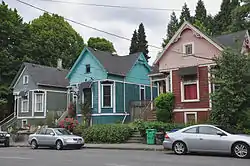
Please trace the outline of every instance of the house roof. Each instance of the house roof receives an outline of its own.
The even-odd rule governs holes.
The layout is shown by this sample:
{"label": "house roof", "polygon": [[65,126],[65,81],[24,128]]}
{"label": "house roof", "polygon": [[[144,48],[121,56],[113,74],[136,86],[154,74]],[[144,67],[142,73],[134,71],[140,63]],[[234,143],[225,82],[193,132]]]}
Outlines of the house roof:
{"label": "house roof", "polygon": [[13,87],[19,77],[21,73],[24,68],[28,71],[29,75],[34,82],[34,83],[38,85],[45,86],[60,87],[65,88],[69,85],[69,81],[65,78],[68,72],[68,70],[64,69],[60,69],[46,66],[35,64],[24,62],[22,66],[17,75],[13,81],[11,87]]}
{"label": "house roof", "polygon": [[135,63],[138,59],[142,53],[140,52],[128,55],[123,56],[119,56],[111,53],[98,50],[87,47],[87,48],[97,59],[103,66],[109,74],[119,75],[124,76],[126,76],[129,71],[131,70]]}
{"label": "house roof", "polygon": [[234,33],[226,34],[214,37],[213,38],[214,41],[219,44],[223,47],[229,47],[233,49],[237,49],[237,50],[241,51],[241,48],[244,41],[245,36],[247,32],[247,30],[241,30],[243,31],[239,31]]}

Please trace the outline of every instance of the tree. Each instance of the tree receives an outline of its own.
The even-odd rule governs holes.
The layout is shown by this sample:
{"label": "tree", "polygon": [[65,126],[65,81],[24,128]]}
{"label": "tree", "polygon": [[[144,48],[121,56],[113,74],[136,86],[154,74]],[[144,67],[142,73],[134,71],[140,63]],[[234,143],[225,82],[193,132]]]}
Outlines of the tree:
{"label": "tree", "polygon": [[202,21],[196,19],[194,23],[194,26],[198,28],[200,30],[208,35],[211,35],[212,34],[210,29],[207,28]]}
{"label": "tree", "polygon": [[144,26],[142,22],[139,26],[138,33],[138,51],[143,53],[147,61],[149,61],[147,60],[151,58],[148,56],[148,51],[149,53],[148,48],[148,41],[146,40],[146,36]]}
{"label": "tree", "polygon": [[250,0],[242,0],[243,4],[240,6],[238,6],[233,10],[232,15],[232,22],[229,26],[228,28],[230,32],[236,32],[241,30],[250,29]]}
{"label": "tree", "polygon": [[102,51],[111,52],[111,53],[116,52],[114,48],[113,43],[103,38],[95,37],[97,38],[92,37],[90,38],[89,39],[87,43],[89,47]]}
{"label": "tree", "polygon": [[30,43],[30,47],[28,48],[29,52],[29,57],[31,57],[35,63],[43,65],[52,66],[56,66],[58,58],[62,59],[65,68],[70,68],[80,53],[84,46],[83,38],[75,31],[69,23],[65,21],[63,17],[54,14],[52,15],[45,13],[38,18],[33,20],[30,25],[31,36]]}
{"label": "tree", "polygon": [[204,4],[203,0],[199,0],[196,7],[195,14],[195,19],[201,21],[199,22],[205,23],[205,21],[207,17],[207,11]]}
{"label": "tree", "polygon": [[183,8],[182,6],[182,11],[180,17],[180,21],[179,26],[180,26],[185,22],[183,21],[187,21],[191,23],[192,23],[192,18],[190,14],[190,11],[186,3],[185,2]]}
{"label": "tree", "polygon": [[223,0],[220,8],[220,12],[214,17],[215,25],[214,23],[214,28],[213,32],[217,35],[219,35],[223,33],[224,32],[228,32],[228,28],[231,24],[232,20],[232,13],[234,9],[238,6],[239,6],[239,0]]}
{"label": "tree", "polygon": [[163,40],[162,47],[164,48],[171,39],[175,34],[177,31],[179,27],[178,19],[177,18],[175,13],[174,11],[171,15],[171,18],[169,24],[168,22],[167,31],[167,35],[166,39]]}
{"label": "tree", "polygon": [[225,50],[220,57],[215,60],[216,64],[216,68],[210,72],[214,75],[214,79],[211,80],[218,87],[212,95],[212,106],[211,119],[214,123],[225,126],[235,126],[242,123],[242,122],[246,121],[247,116],[246,115],[250,107],[249,103],[250,95],[250,82],[249,57],[238,53],[231,50]]}
{"label": "tree", "polygon": [[138,52],[138,35],[136,30],[135,30],[132,37],[131,41],[130,50],[130,54],[132,54]]}

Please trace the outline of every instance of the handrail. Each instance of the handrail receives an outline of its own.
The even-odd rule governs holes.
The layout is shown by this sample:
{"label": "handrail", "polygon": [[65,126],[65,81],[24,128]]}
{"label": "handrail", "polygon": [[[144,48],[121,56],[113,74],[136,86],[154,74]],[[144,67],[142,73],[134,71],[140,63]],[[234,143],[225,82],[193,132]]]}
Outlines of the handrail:
{"label": "handrail", "polygon": [[4,125],[2,124],[7,123],[5,122],[11,120],[9,118],[12,117],[11,119],[14,117],[11,116],[14,116],[14,113],[11,114],[5,118],[0,122],[0,125]]}
{"label": "handrail", "polygon": [[[145,107],[145,109],[143,110],[143,117],[145,117],[145,112],[147,112],[148,111],[148,107],[151,106],[152,103],[153,101],[150,101],[147,106]],[[147,115],[146,115],[147,116]],[[146,118],[147,118],[147,117]]]}

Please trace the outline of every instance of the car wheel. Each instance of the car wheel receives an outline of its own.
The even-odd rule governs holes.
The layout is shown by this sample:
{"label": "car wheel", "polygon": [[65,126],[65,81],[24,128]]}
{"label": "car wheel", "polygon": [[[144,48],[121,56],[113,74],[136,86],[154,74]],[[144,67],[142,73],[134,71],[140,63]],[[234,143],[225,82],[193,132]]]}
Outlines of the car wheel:
{"label": "car wheel", "polygon": [[174,143],[173,148],[174,153],[178,155],[183,155],[187,153],[187,148],[185,144],[186,143],[180,142],[182,141],[178,141]]}
{"label": "car wheel", "polygon": [[232,152],[235,157],[240,158],[248,158],[250,155],[250,148],[246,143],[242,143],[241,142],[234,144],[234,145],[232,149]]}
{"label": "car wheel", "polygon": [[62,150],[63,148],[63,146],[62,141],[58,140],[56,143],[56,149],[58,150]]}
{"label": "car wheel", "polygon": [[32,140],[31,143],[31,148],[33,149],[37,149],[38,147],[38,145],[36,140]]}
{"label": "car wheel", "polygon": [[5,147],[9,147],[10,146],[9,141],[9,139],[7,139],[4,144]]}

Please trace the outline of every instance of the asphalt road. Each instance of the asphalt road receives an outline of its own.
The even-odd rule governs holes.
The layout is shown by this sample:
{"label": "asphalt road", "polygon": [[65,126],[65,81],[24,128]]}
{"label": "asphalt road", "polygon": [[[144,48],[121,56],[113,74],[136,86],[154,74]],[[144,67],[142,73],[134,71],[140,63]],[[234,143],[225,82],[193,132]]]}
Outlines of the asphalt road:
{"label": "asphalt road", "polygon": [[156,152],[148,151],[139,151],[117,150],[99,150],[95,149],[67,150],[60,151],[48,149],[43,149],[33,150],[29,148],[6,148],[0,147],[0,166],[66,166],[130,166],[249,166],[250,159],[237,159],[229,157],[222,156],[218,157],[214,156],[187,155],[183,156],[179,156],[171,154],[164,152],[154,151]]}

